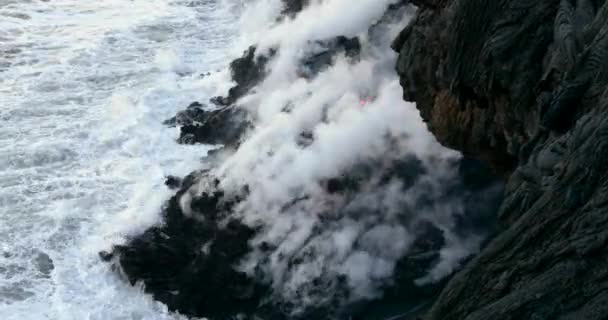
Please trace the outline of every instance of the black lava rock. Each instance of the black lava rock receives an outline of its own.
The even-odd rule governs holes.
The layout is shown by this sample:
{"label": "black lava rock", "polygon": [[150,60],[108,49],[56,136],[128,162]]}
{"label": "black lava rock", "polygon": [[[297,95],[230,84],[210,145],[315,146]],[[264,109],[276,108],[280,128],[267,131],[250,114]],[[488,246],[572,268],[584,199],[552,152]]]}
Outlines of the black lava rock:
{"label": "black lava rock", "polygon": [[188,121],[181,122],[179,143],[188,144],[199,143],[210,144],[220,144],[232,146],[236,145],[241,137],[250,126],[247,116],[248,116],[246,111],[237,107],[227,107],[212,111],[195,111],[188,113]]}

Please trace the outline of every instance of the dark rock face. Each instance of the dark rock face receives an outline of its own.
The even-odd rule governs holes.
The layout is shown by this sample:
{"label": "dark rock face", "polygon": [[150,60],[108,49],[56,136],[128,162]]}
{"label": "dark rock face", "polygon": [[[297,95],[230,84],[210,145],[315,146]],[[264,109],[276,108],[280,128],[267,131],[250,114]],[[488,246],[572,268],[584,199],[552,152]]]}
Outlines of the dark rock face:
{"label": "dark rock face", "polygon": [[[266,74],[265,69],[270,59],[277,53],[274,49],[264,53],[257,52],[256,46],[250,46],[243,54],[243,56],[231,62],[230,67],[232,79],[237,84],[229,90],[227,96],[221,97],[213,97],[210,102],[219,106],[228,106],[233,104],[240,98],[247,94],[253,88],[262,81]],[[281,17],[292,17],[304,9],[308,3],[308,0],[283,0],[284,6]]]}
{"label": "dark rock face", "polygon": [[[414,22],[399,35],[392,47],[400,53],[398,67],[406,100],[417,102],[422,116],[438,139],[448,146],[487,160],[499,171],[506,172],[513,170],[518,147],[529,139],[536,127],[538,113],[529,106],[535,104],[536,90],[543,73],[543,59],[552,41],[554,20],[559,0],[545,1],[539,4],[533,1],[519,1],[516,5],[506,1],[419,1],[421,8]],[[533,6],[534,10],[521,9]]]}
{"label": "dark rock face", "polygon": [[170,189],[177,189],[181,187],[181,183],[182,183],[181,179],[178,177],[172,176],[168,176],[165,181],[165,185]]}
{"label": "dark rock face", "polygon": [[282,11],[283,15],[289,16],[293,16],[300,12],[303,8],[307,6],[309,2],[309,0],[283,0],[284,6]]}
{"label": "dark rock face", "polygon": [[[221,144],[234,147],[243,135],[251,126],[247,111],[239,107],[236,102],[262,81],[266,74],[265,67],[269,61],[277,52],[272,51],[266,55],[256,55],[256,49],[253,45],[246,51],[242,57],[235,60],[230,64],[232,78],[237,84],[229,90],[226,97],[213,97],[210,102],[220,108],[209,112],[209,107],[198,102],[194,102],[185,110],[181,111],[174,117],[165,121],[165,125],[180,127],[180,136],[177,143],[186,144],[202,143],[207,144]],[[300,72],[303,77],[311,78],[330,66],[337,54],[343,54],[352,59],[357,59],[361,49],[359,39],[339,36],[333,39],[317,43],[321,51],[307,56],[300,61]]]}
{"label": "dark rock face", "polygon": [[149,229],[143,234],[131,240],[127,245],[115,247],[113,254],[118,264],[131,283],[143,282],[146,291],[152,294],[154,298],[166,304],[171,310],[193,315],[203,315],[219,319],[225,319],[240,313],[249,313],[256,309],[260,303],[260,298],[267,289],[231,267],[249,250],[247,241],[255,234],[253,230],[232,219],[224,219],[234,203],[234,199],[225,199],[222,191],[217,189],[193,196],[188,206],[188,213],[183,211],[179,201],[188,190],[198,179],[192,175],[184,179],[184,187],[168,202],[164,212],[164,225]]}
{"label": "dark rock face", "polygon": [[208,107],[194,101],[186,110],[181,111],[174,117],[165,121],[164,124],[170,126],[177,126],[180,130],[180,136],[177,143],[186,144],[193,144],[197,143],[210,144],[221,144],[229,146],[235,146],[242,136],[251,125],[248,119],[248,115],[246,111],[235,106],[229,106],[209,111],[203,109]]}
{"label": "dark rock face", "polygon": [[183,122],[183,124],[180,128],[180,137],[178,142],[185,144],[192,144],[196,143],[211,144],[235,145],[250,126],[250,123],[247,118],[248,116],[246,111],[234,106],[229,106],[217,110],[211,111],[198,110],[195,116]]}
{"label": "dark rock face", "polygon": [[[295,307],[275,296],[263,277],[251,277],[235,268],[240,261],[255,249],[250,246],[250,241],[260,230],[243,225],[233,213],[233,208],[248,196],[247,185],[238,195],[227,195],[218,187],[220,183],[207,172],[196,172],[182,179],[168,177],[167,186],[181,186],[175,196],[169,200],[163,211],[164,224],[150,229],[121,246],[116,246],[112,253],[102,253],[102,259],[113,262],[133,284],[143,282],[146,291],[175,311],[189,315],[214,319],[230,319],[237,314],[262,319],[376,319],[388,305],[398,305],[406,302],[412,305],[426,305],[437,293],[444,282],[419,285],[416,280],[425,276],[439,260],[439,252],[446,242],[443,232],[424,218],[402,222],[412,225],[412,230],[416,230],[416,239],[408,254],[397,263],[394,283],[386,287],[384,298],[372,301],[358,301],[352,305],[341,305],[339,300],[309,308],[295,315],[291,313]],[[472,175],[466,168],[472,160],[465,159],[452,164],[460,169],[459,179],[446,181],[444,190],[433,198],[422,198],[412,207],[403,210],[424,211],[439,201],[449,203],[462,198],[467,209],[462,215],[465,221],[479,221],[491,216],[500,202],[502,191],[497,180],[484,175]],[[357,168],[345,176],[338,177],[327,182],[327,191],[356,201],[360,188],[369,181],[371,175],[377,174],[376,168],[371,164]],[[410,157],[386,166],[383,179],[378,180],[378,188],[395,178],[402,181],[404,190],[420,183],[427,171],[417,158]],[[464,232],[487,232],[487,225],[492,225],[492,221],[484,220],[485,226],[477,231],[473,225],[460,228]],[[348,215],[348,202],[335,208],[337,216]],[[337,283],[335,290],[346,290],[346,284]],[[368,216],[373,213],[356,213],[352,218]],[[292,267],[297,268],[299,257],[294,255]],[[260,250],[272,252],[273,248],[261,246]],[[480,204],[484,204],[488,207],[482,210]]]}
{"label": "dark rock face", "polygon": [[608,121],[607,112],[608,102],[608,5],[602,0],[495,1],[475,0],[416,1],[420,8],[416,18],[399,36],[392,47],[400,53],[397,67],[406,99],[417,102],[417,107],[440,142],[487,161],[508,180],[504,201],[498,213],[506,228],[487,247],[447,284],[425,319],[604,319],[608,313],[608,294],[604,289],[608,273],[607,228],[608,197],[607,191]]}
{"label": "dark rock face", "polygon": [[256,55],[256,49],[253,45],[239,58],[230,63],[231,76],[236,85],[229,89],[227,96],[212,97],[209,101],[219,109],[210,110],[209,106],[196,102],[191,103],[186,110],[181,111],[174,117],[165,121],[164,124],[170,126],[178,126],[180,130],[180,136],[177,143],[186,144],[202,143],[207,144],[221,144],[233,147],[238,144],[239,140],[251,125],[247,111],[236,105],[237,100],[245,95],[254,87],[262,81],[265,75],[265,66],[274,52],[271,52],[267,55]]}
{"label": "dark rock face", "polygon": [[240,98],[246,94],[264,78],[266,65],[271,57],[274,56],[275,52],[271,50],[270,52],[264,55],[256,55],[256,46],[252,46],[244,52],[243,56],[231,62],[230,67],[232,79],[236,82],[236,85],[230,89],[227,96],[223,97],[215,97],[211,99],[211,102],[219,106],[228,106],[233,104]]}
{"label": "dark rock face", "polygon": [[[239,107],[236,102],[262,81],[266,74],[265,69],[266,65],[276,52],[271,50],[267,55],[256,55],[256,49],[253,45],[246,51],[242,57],[235,60],[230,64],[232,78],[237,84],[230,89],[226,97],[213,97],[210,102],[220,108],[209,112],[209,107],[198,102],[194,102],[185,110],[181,111],[174,117],[165,121],[166,125],[179,127],[181,133],[177,143],[186,144],[202,143],[207,144],[222,144],[234,147],[243,135],[251,126],[247,111]],[[359,55],[361,49],[359,39],[340,36],[333,39],[317,43],[319,47],[324,48],[320,52],[307,56],[300,61],[300,71],[302,76],[309,78],[313,77],[331,65],[336,55],[343,54],[352,59],[356,59]]]}

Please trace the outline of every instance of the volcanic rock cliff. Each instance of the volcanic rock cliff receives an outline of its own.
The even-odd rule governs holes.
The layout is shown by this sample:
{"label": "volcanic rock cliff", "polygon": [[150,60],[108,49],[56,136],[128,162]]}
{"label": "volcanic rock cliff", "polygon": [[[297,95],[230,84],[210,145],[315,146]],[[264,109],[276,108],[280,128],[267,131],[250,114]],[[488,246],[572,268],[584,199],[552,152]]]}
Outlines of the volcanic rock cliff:
{"label": "volcanic rock cliff", "polygon": [[507,179],[505,199],[498,213],[504,229],[486,248],[449,282],[426,316],[428,320],[479,319],[605,319],[608,314],[608,163],[608,86],[608,3],[602,0],[414,0],[419,9],[417,16],[395,41],[393,47],[400,54],[397,67],[406,100],[415,101],[429,128],[443,144],[486,161]]}

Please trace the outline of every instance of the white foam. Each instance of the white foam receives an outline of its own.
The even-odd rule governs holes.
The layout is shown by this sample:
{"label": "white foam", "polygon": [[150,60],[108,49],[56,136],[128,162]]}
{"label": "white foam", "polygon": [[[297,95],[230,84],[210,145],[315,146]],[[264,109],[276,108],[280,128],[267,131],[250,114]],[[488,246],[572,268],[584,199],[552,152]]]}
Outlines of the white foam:
{"label": "white foam", "polygon": [[[143,294],[141,289],[128,286],[98,258],[97,252],[159,221],[159,207],[171,195],[163,184],[163,176],[168,174],[183,175],[198,167],[200,158],[206,154],[207,147],[181,146],[175,143],[177,129],[163,127],[162,122],[195,100],[205,100],[227,86],[220,73],[202,81],[192,70],[204,72],[222,68],[229,60],[225,53],[234,36],[233,18],[226,8],[228,3],[209,1],[195,5],[173,0],[95,1],[58,0],[49,2],[37,1],[0,2],[0,117],[2,124],[0,131],[0,319],[179,319],[180,315],[170,314],[165,307]],[[54,268],[50,274],[45,273],[45,254],[53,260]],[[4,47],[16,53],[4,54]]]}

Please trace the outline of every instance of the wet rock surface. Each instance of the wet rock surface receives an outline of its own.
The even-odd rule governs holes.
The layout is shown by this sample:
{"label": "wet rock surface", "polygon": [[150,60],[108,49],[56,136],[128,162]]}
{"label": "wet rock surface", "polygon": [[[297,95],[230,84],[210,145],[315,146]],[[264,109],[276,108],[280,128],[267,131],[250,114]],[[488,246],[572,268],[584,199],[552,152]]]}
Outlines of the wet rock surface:
{"label": "wet rock surface", "polygon": [[181,144],[195,144],[199,143],[204,144],[223,145],[233,147],[237,145],[240,139],[251,126],[247,112],[243,109],[233,106],[228,106],[217,108],[211,108],[198,102],[193,102],[184,110],[177,113],[177,115],[163,122],[166,125],[172,127],[178,127],[180,131],[180,135],[177,142]]}
{"label": "wet rock surface", "polygon": [[415,102],[430,129],[442,143],[484,160],[505,176],[507,183],[504,202],[498,212],[505,229],[476,257],[448,283],[424,319],[604,319],[608,313],[606,286],[608,263],[606,247],[607,212],[608,207],[606,169],[608,120],[607,113],[608,4],[601,0],[499,1],[429,0],[416,2],[419,6],[417,17],[397,38],[392,47],[399,52],[398,70],[406,99]]}
{"label": "wet rock surface", "polygon": [[250,126],[250,123],[247,118],[248,116],[246,111],[237,107],[233,107],[229,106],[211,111],[206,111],[199,109],[193,117],[188,117],[189,121],[183,124],[180,128],[180,137],[177,142],[184,144],[192,144],[196,143],[211,144],[235,145]]}
{"label": "wet rock surface", "polygon": [[211,99],[211,102],[220,106],[228,106],[234,104],[237,100],[245,95],[265,77],[265,69],[268,62],[276,53],[274,50],[263,54],[256,54],[257,49],[254,45],[244,52],[242,57],[236,59],[230,64],[231,76],[236,85],[229,89],[228,95],[224,97],[215,97]]}
{"label": "wet rock surface", "polygon": [[203,315],[219,319],[224,319],[242,312],[250,312],[258,307],[262,293],[268,289],[231,267],[249,250],[248,241],[253,235],[254,231],[233,219],[222,220],[222,216],[226,216],[234,202],[223,198],[223,192],[217,189],[193,196],[187,195],[189,212],[182,211],[179,201],[186,201],[184,195],[192,184],[198,182],[192,177],[185,177],[184,187],[168,202],[164,211],[164,225],[149,229],[143,234],[131,240],[127,245],[115,247],[113,254],[116,262],[132,284],[141,281],[145,286],[145,290],[164,303],[172,310],[191,315]]}
{"label": "wet rock surface", "polygon": [[[235,60],[230,64],[232,78],[236,85],[229,90],[226,96],[212,97],[210,101],[215,108],[196,102],[189,105],[186,110],[181,111],[174,117],[165,121],[165,125],[179,127],[181,133],[177,143],[186,144],[220,144],[232,147],[238,145],[239,140],[251,126],[248,112],[237,104],[237,100],[245,95],[263,80],[265,73],[264,69],[269,61],[277,52],[271,50],[268,54],[256,55],[256,49],[253,45],[246,51],[242,57]],[[302,77],[311,78],[330,66],[336,56],[342,54],[352,59],[357,59],[362,49],[358,38],[349,38],[341,36],[327,41],[319,41],[316,45],[319,49],[300,60],[299,70]]]}
{"label": "wet rock surface", "polygon": [[[170,187],[180,183],[180,189],[163,210],[164,223],[132,239],[124,245],[116,246],[112,253],[102,253],[102,259],[113,262],[132,284],[142,282],[146,291],[175,311],[194,316],[216,319],[228,319],[240,313],[247,318],[274,319],[371,319],[383,314],[390,315],[391,307],[403,308],[405,303],[413,307],[425,305],[436,296],[444,282],[418,283],[439,260],[440,251],[446,241],[442,230],[422,218],[402,222],[417,231],[416,240],[408,253],[396,265],[394,282],[386,287],[384,298],[343,305],[336,301],[292,314],[293,306],[274,296],[270,287],[263,277],[252,277],[237,269],[238,262],[255,249],[250,244],[256,233],[263,231],[243,225],[231,210],[248,196],[246,185],[238,195],[227,195],[218,187],[220,183],[210,173],[196,172],[182,179],[168,177]],[[470,160],[461,160],[453,164],[461,169],[460,179],[447,184],[439,198],[421,199],[414,207],[403,210],[426,210],[437,201],[449,202],[465,198],[469,210],[464,210],[463,221],[484,221],[484,229],[494,223],[489,220],[500,202],[502,190],[498,181],[485,175],[472,175],[465,168]],[[357,191],[375,172],[373,167],[362,166],[347,176],[338,177],[327,182],[327,187],[335,194],[357,201]],[[385,178],[378,181],[380,185],[388,182],[390,178],[403,180],[403,188],[410,188],[425,175],[425,170],[414,156],[386,167]],[[346,203],[334,208],[336,216],[351,214]],[[297,268],[299,257],[292,257],[292,267]],[[462,227],[462,232],[473,232],[474,226]],[[486,204],[485,210],[480,210],[480,204]],[[485,192],[478,192],[481,187]]]}
{"label": "wet rock surface", "polygon": [[283,15],[290,16],[294,17],[293,16],[299,12],[303,10],[302,9],[308,5],[309,1],[310,0],[283,0],[283,2],[284,6],[282,11]]}

